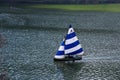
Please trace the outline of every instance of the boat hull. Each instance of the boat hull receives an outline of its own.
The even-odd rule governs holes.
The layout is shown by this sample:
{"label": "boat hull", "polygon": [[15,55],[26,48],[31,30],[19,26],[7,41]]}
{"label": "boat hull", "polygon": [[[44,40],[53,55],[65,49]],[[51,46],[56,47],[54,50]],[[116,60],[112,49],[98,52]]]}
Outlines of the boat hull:
{"label": "boat hull", "polygon": [[54,58],[54,61],[71,61],[82,60],[82,57],[66,57],[62,59],[58,59]]}

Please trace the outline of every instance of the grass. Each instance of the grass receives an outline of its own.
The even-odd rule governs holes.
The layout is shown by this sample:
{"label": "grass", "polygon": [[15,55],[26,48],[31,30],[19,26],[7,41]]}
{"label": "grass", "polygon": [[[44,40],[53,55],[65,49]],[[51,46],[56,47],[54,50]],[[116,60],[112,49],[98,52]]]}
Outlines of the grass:
{"label": "grass", "polygon": [[61,4],[63,5],[49,4],[38,4],[36,5],[28,5],[25,7],[29,8],[42,9],[50,9],[61,10],[74,11],[100,11],[113,12],[120,12],[120,4],[104,4],[90,5],[72,5],[74,4],[70,5],[65,5]]}

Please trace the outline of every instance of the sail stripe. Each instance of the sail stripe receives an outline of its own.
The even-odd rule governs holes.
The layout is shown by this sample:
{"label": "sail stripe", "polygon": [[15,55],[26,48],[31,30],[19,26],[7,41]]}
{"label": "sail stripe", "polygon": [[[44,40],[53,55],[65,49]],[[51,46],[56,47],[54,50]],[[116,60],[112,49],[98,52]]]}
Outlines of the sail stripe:
{"label": "sail stripe", "polygon": [[57,54],[55,55],[64,55],[64,51],[57,51]]}
{"label": "sail stripe", "polygon": [[77,41],[67,45],[65,45],[65,49],[69,49],[74,47],[80,44],[80,43],[77,39]]}
{"label": "sail stripe", "polygon": [[70,39],[66,39],[65,43],[66,45],[76,42],[78,39],[76,36]]}
{"label": "sail stripe", "polygon": [[84,53],[83,49],[82,47],[82,52],[75,54],[77,55],[81,55],[81,57]]}
{"label": "sail stripe", "polygon": [[66,39],[70,39],[76,36],[75,32],[69,34],[67,34]]}
{"label": "sail stripe", "polygon": [[72,48],[68,49],[65,50],[65,54],[68,54],[78,50],[81,48],[81,45],[78,45]]}
{"label": "sail stripe", "polygon": [[65,55],[55,55],[54,58],[59,59],[64,59],[65,57]]}
{"label": "sail stripe", "polygon": [[81,54],[82,56],[83,52],[83,49],[81,48],[77,50],[68,54],[69,55],[74,55],[79,54],[80,55]]}
{"label": "sail stripe", "polygon": [[68,29],[68,33],[66,34],[70,34],[74,32],[74,29],[72,27]]}
{"label": "sail stripe", "polygon": [[64,46],[60,46],[58,50],[59,51],[63,51],[64,50]]}

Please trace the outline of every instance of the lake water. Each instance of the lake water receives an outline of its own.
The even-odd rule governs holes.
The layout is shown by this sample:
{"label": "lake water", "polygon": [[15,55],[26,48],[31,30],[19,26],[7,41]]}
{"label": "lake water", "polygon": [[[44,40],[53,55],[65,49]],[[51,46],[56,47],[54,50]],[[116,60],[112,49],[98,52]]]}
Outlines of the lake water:
{"label": "lake water", "polygon": [[[3,40],[2,45],[3,45],[0,49],[0,75],[4,75],[0,77],[1,78],[5,77],[4,78],[12,80],[120,80],[120,13],[100,12],[82,12],[78,11],[74,12],[70,11],[66,11],[44,10],[28,10],[20,9],[10,10],[6,11],[1,9],[0,20],[0,33],[2,36],[0,39]],[[53,58],[63,38],[67,31],[69,24],[73,24],[72,25],[75,30],[84,50],[85,54],[83,57],[83,60],[74,62],[75,63],[69,62],[55,62],[54,63]]]}

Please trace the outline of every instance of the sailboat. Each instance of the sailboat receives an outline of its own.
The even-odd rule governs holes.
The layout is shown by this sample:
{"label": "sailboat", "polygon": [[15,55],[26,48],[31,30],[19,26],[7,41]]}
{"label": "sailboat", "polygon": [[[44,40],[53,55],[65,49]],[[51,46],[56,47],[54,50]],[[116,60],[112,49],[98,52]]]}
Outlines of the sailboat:
{"label": "sailboat", "polygon": [[84,53],[84,52],[79,40],[78,39],[74,30],[72,26],[70,24],[68,31],[68,32],[61,43],[61,44],[58,49],[57,52],[54,57],[54,61],[69,61],[82,60],[82,56]]}

